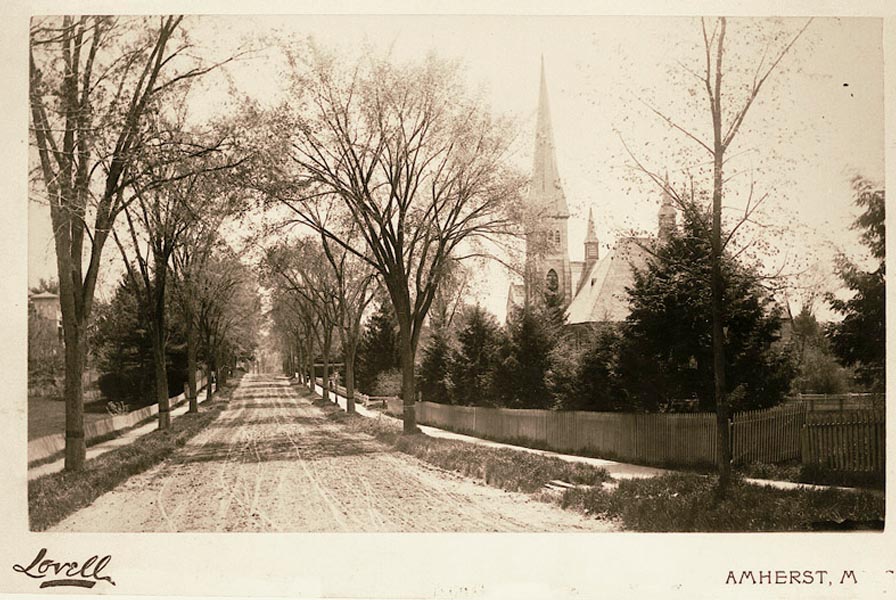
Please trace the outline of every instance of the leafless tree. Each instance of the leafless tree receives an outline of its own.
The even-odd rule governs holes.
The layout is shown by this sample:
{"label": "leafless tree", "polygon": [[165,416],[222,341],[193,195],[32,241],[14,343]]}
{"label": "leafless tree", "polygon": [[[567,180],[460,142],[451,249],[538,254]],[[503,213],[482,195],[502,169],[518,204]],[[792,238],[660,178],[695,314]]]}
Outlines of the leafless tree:
{"label": "leafless tree", "polygon": [[[240,160],[227,155],[228,135],[225,131],[200,135],[186,130],[184,114],[182,110],[173,123],[156,115],[150,115],[149,133],[155,139],[145,144],[136,162],[140,175],[134,178],[129,187],[134,199],[125,203],[123,209],[127,234],[125,244],[114,228],[113,237],[121,254],[151,336],[155,377],[155,391],[159,409],[159,427],[166,430],[170,425],[170,410],[168,397],[166,348],[167,332],[166,293],[169,273],[175,250],[191,241],[190,230],[201,227],[201,221],[213,212],[212,220],[218,223],[233,208],[213,202],[222,198],[208,195],[209,179],[237,165]],[[192,331],[192,322],[188,320],[188,342]],[[195,408],[195,394],[191,394],[191,407]],[[195,389],[195,370],[191,376]]]}
{"label": "leafless tree", "polygon": [[[723,231],[723,203],[729,181],[724,172],[729,158],[728,153],[748,114],[766,83],[811,23],[810,18],[793,34],[783,39],[780,34],[771,36],[757,45],[760,51],[752,68],[748,59],[733,57],[727,53],[727,18],[720,17],[715,19],[701,18],[700,25],[702,47],[701,68],[695,69],[682,65],[687,74],[697,79],[707,105],[712,139],[707,139],[658,107],[649,105],[649,109],[696,147],[703,157],[711,161],[711,184],[705,187],[711,190],[711,205],[709,223],[700,213],[699,195],[692,179],[687,190],[678,190],[656,169],[650,169],[626,146],[636,169],[645,175],[673,199],[681,210],[689,211],[697,223],[704,223],[711,248],[711,274],[710,279],[714,390],[716,405],[719,457],[719,492],[723,497],[730,485],[731,463],[729,431],[730,413],[726,390],[724,280],[722,274],[723,257],[733,238],[744,225],[753,222],[756,212],[770,195],[758,193],[755,181],[751,181],[744,206],[734,222]],[[726,74],[736,66],[740,69],[752,69],[745,86],[726,85]]]}
{"label": "leafless tree", "polygon": [[304,71],[294,59],[294,105],[305,108],[294,110],[287,106],[271,115],[264,165],[268,171],[260,168],[258,185],[273,199],[292,211],[292,219],[316,231],[321,237],[368,264],[375,271],[388,292],[399,326],[405,432],[416,432],[414,362],[421,330],[448,261],[478,253],[473,243],[497,239],[516,230],[507,209],[519,199],[523,179],[506,164],[512,135],[507,123],[492,117],[483,107],[482,102],[464,89],[457,67],[430,56],[419,63],[400,66],[370,57],[346,66],[319,50],[312,49],[310,63]]}
{"label": "leafless tree", "polygon": [[34,18],[31,29],[30,52],[30,91],[31,133],[39,163],[35,171],[35,193],[44,195],[49,204],[56,252],[65,348],[66,470],[82,469],[85,458],[82,376],[86,360],[87,326],[92,307],[102,253],[115,220],[127,201],[125,191],[135,176],[134,159],[141,149],[146,114],[156,96],[203,74],[217,66],[203,63],[187,50],[191,47],[181,28],[183,17],[61,17]]}

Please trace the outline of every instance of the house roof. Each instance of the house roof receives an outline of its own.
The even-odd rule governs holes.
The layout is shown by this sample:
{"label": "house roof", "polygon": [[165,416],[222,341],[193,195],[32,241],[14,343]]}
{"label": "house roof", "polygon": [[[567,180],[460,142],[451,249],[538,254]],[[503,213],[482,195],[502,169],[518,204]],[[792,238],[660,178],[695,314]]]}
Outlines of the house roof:
{"label": "house roof", "polygon": [[29,300],[41,300],[58,299],[58,295],[48,291],[43,291],[45,292],[35,293],[29,294]]}
{"label": "house roof", "polygon": [[617,322],[625,320],[630,311],[626,289],[633,283],[632,269],[642,269],[646,266],[649,255],[647,249],[653,242],[652,238],[640,237],[625,237],[619,239],[613,249],[593,265],[581,287],[567,309],[568,322],[572,324],[594,322]]}

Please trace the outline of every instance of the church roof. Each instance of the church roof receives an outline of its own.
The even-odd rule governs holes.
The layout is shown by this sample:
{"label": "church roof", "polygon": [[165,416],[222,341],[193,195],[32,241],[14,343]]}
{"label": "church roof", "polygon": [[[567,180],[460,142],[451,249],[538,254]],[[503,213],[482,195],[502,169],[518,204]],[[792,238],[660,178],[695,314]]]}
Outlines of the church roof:
{"label": "church roof", "polygon": [[522,283],[514,283],[512,282],[509,287],[508,293],[508,297],[506,305],[506,310],[507,320],[509,318],[515,308],[524,306],[525,302],[525,285]]}
{"label": "church roof", "polygon": [[585,265],[585,261],[570,261],[571,279],[573,287],[573,291],[576,291],[578,288],[578,284],[582,278]]}
{"label": "church roof", "polygon": [[625,320],[630,311],[626,288],[633,283],[632,269],[643,269],[647,264],[649,253],[645,248],[654,242],[651,238],[641,237],[624,237],[619,239],[614,248],[593,265],[581,287],[567,309],[568,323],[573,324],[595,322],[619,322]]}
{"label": "church roof", "polygon": [[542,58],[541,68],[535,144],[532,175],[529,192],[529,205],[534,208],[538,207],[544,216],[569,217],[569,212],[564,193],[562,189],[557,165],[553,133],[543,59]]}

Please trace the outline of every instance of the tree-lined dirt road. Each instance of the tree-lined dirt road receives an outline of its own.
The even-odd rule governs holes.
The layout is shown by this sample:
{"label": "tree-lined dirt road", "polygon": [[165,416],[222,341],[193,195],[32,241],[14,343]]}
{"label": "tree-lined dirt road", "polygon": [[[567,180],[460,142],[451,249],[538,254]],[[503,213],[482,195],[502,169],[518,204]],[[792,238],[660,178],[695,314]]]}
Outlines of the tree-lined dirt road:
{"label": "tree-lined dirt road", "polygon": [[311,396],[275,376],[246,375],[221,416],[163,464],[132,478],[56,526],[53,530],[103,532],[183,531],[389,532],[413,531],[607,531],[614,528],[609,523],[583,517],[517,493],[505,492],[438,469],[407,455],[395,452],[370,436],[348,431],[327,419],[322,411],[311,404]]}

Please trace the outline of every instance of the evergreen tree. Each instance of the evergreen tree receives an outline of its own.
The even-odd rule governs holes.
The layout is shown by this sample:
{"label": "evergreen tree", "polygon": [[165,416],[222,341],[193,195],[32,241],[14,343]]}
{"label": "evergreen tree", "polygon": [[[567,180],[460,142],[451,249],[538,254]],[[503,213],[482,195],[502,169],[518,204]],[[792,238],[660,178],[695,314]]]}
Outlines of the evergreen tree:
{"label": "evergreen tree", "polygon": [[390,304],[386,301],[379,304],[377,310],[366,324],[364,333],[358,347],[356,381],[359,389],[370,394],[379,373],[399,368],[399,355],[397,326]]}
{"label": "evergreen tree", "polygon": [[[90,342],[97,356],[100,390],[107,400],[124,402],[134,407],[155,403],[155,379],[150,331],[145,323],[129,278],[123,277],[110,303],[96,305],[95,325]],[[169,394],[174,395],[181,393],[187,375],[185,342],[183,334],[184,328],[177,311],[171,309],[172,319],[166,342],[168,385]],[[169,306],[172,301],[166,296]]]}
{"label": "evergreen tree", "polygon": [[587,345],[581,356],[577,370],[577,393],[576,403],[568,407],[577,410],[606,411],[619,411],[631,408],[619,388],[617,370],[618,351],[621,341],[618,330],[612,326],[605,326],[599,328],[589,336]]}
{"label": "evergreen tree", "polygon": [[[702,410],[715,410],[710,281],[711,269],[709,241],[693,218],[695,211],[691,211],[682,231],[658,248],[645,270],[635,272],[633,286],[628,290],[632,310],[626,322],[619,358],[619,367],[623,385],[633,405],[645,410],[665,409],[675,400],[696,398]],[[755,270],[726,255],[722,265],[725,342],[726,389],[732,411],[768,407],[780,402],[789,388],[792,371],[788,356],[774,346],[779,336],[781,317],[770,293],[761,286]]]}
{"label": "evergreen tree", "polygon": [[829,334],[835,352],[845,364],[856,367],[859,381],[874,391],[882,391],[885,386],[885,352],[886,338],[885,315],[886,294],[885,289],[885,190],[874,186],[866,180],[858,178],[854,181],[856,204],[865,210],[856,220],[853,227],[862,230],[861,238],[877,264],[873,271],[862,271],[856,263],[841,255],[838,260],[837,271],[846,286],[852,293],[852,297],[844,301],[829,294],[828,301],[833,309],[845,317],[842,322],[832,327]]}
{"label": "evergreen tree", "polygon": [[550,408],[554,402],[549,384],[551,373],[551,353],[555,346],[556,338],[546,318],[543,310],[527,307],[516,312],[508,322],[508,333],[500,347],[495,375],[496,396],[500,405],[515,408]]}
{"label": "evergreen tree", "polygon": [[438,327],[433,330],[427,346],[423,350],[423,356],[419,371],[419,387],[424,401],[446,404],[451,402],[451,396],[449,386],[449,368],[451,352],[448,331],[443,327]]}
{"label": "evergreen tree", "polygon": [[498,347],[499,338],[497,322],[491,314],[477,305],[466,312],[463,325],[458,334],[458,348],[451,354],[450,369],[452,388],[452,396],[456,404],[490,406],[496,402],[491,389],[494,375],[496,351]]}

